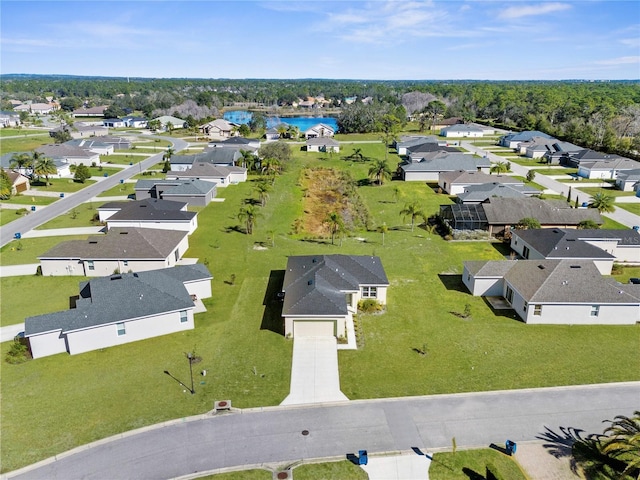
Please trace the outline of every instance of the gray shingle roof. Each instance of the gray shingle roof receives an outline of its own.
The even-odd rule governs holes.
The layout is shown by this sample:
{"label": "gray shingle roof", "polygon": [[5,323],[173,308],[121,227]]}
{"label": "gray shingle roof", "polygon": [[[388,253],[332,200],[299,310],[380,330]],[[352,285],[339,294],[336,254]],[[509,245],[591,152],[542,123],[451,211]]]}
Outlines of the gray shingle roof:
{"label": "gray shingle roof", "polygon": [[55,158],[65,158],[69,157],[84,158],[91,158],[96,156],[96,154],[75,146],[64,144],[52,144],[48,145],[44,145],[35,149],[37,151],[48,157]]}
{"label": "gray shingle roof", "polygon": [[357,291],[362,286],[387,286],[389,283],[379,257],[342,255],[317,255],[315,256],[293,256],[289,257],[283,285],[285,296],[283,307],[283,315],[317,315],[322,316],[347,314],[345,291]]}
{"label": "gray shingle roof", "polygon": [[171,171],[166,175],[169,177],[178,177],[217,178],[225,178],[234,172],[245,172],[247,168],[232,166],[216,165],[209,163],[196,162],[190,167],[183,171]]}
{"label": "gray shingle roof", "polygon": [[403,163],[400,168],[406,172],[439,172],[465,170],[468,171],[477,171],[478,168],[489,167],[490,163],[487,159],[475,158],[469,155],[459,154],[451,154],[447,153],[428,160],[407,163]]}
{"label": "gray shingle roof", "polygon": [[628,170],[621,172],[618,173],[617,178],[618,179],[622,181],[632,182],[633,181],[640,181],[640,168],[637,169],[629,170]]}
{"label": "gray shingle roof", "polygon": [[523,185],[523,181],[508,175],[491,175],[477,171],[470,171],[460,170],[458,171],[444,172],[440,174],[440,179],[445,181],[449,184],[485,184],[490,183],[498,184]]}
{"label": "gray shingle roof", "polygon": [[482,204],[487,220],[490,224],[505,225],[515,225],[523,218],[535,218],[543,225],[576,225],[585,220],[592,220],[599,224],[604,223],[597,209],[572,209],[564,201],[552,202],[533,197],[521,198],[509,198],[491,197],[486,203]]}
{"label": "gray shingle roof", "polygon": [[225,165],[233,165],[235,161],[242,157],[242,154],[237,149],[229,148],[211,148],[203,152],[192,155],[175,155],[171,157],[170,164],[183,164],[206,163]]}
{"label": "gray shingle roof", "polygon": [[339,142],[335,140],[330,137],[313,137],[315,138],[310,138],[306,140],[306,144],[309,145],[315,146],[316,145],[320,146],[325,145],[333,147],[336,146],[340,146]]}
{"label": "gray shingle roof", "polygon": [[[513,232],[513,237],[521,239],[546,258],[603,259],[613,259],[614,256],[603,250],[597,247],[579,239],[580,235],[574,235],[584,231],[580,230],[551,228],[553,229],[543,229],[517,230]],[[598,238],[613,238],[604,235]],[[589,230],[589,232],[598,232],[601,230]],[[592,235],[591,238],[597,238]],[[621,233],[617,229],[616,232]]]}
{"label": "gray shingle roof", "polygon": [[74,240],[62,242],[38,257],[40,259],[70,259],[93,260],[116,259],[120,260],[137,259],[156,259],[165,260],[189,233],[184,231],[137,228],[111,228],[106,234],[98,236],[92,236],[85,240]]}
{"label": "gray shingle roof", "polygon": [[442,146],[437,143],[431,142],[423,142],[413,146],[406,147],[407,155],[418,155],[422,153],[441,152],[456,153],[460,153],[459,149],[454,147]]}
{"label": "gray shingle roof", "polygon": [[503,277],[513,266],[517,260],[505,260],[503,261],[466,261],[462,263],[465,266],[469,273],[476,277]]}
{"label": "gray shingle roof", "polygon": [[519,260],[505,275],[505,279],[528,303],[570,303],[593,304],[615,304],[628,303],[640,305],[640,285],[622,284],[610,278],[602,276],[593,262],[584,260]]}
{"label": "gray shingle roof", "polygon": [[465,192],[458,194],[458,199],[463,202],[472,202],[481,203],[492,197],[517,198],[521,198],[538,193],[540,192],[532,187],[515,185],[505,185],[498,183],[486,183],[478,185],[470,185],[465,188]]}
{"label": "gray shingle roof", "polygon": [[80,297],[76,304],[76,308],[65,311],[31,317],[25,320],[25,336],[59,330],[64,333],[106,324],[112,324],[136,318],[192,308],[194,304],[184,285],[185,282],[213,278],[204,265],[196,264],[129,274],[122,274],[103,277],[80,283]]}
{"label": "gray shingle roof", "polygon": [[194,196],[199,195],[206,195],[217,188],[214,183],[200,180],[193,178],[195,179],[171,180],[138,180],[135,186],[135,190],[150,191],[155,185],[165,187],[164,192],[170,195],[190,195]]}
{"label": "gray shingle roof", "polygon": [[106,209],[121,208],[118,212],[111,216],[108,220],[112,221],[125,220],[148,221],[159,222],[163,221],[168,222],[191,222],[192,219],[197,216],[197,212],[191,212],[183,210],[188,203],[159,199],[150,198],[141,200],[128,202],[108,202],[97,209]]}

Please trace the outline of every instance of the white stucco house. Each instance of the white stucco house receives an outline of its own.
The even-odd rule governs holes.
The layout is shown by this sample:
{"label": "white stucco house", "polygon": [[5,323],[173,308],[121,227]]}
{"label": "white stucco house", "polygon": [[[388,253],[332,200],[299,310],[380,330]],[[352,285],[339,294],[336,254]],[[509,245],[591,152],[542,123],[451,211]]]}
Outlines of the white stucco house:
{"label": "white stucco house", "polygon": [[473,171],[460,170],[449,172],[439,172],[438,185],[442,190],[451,195],[458,195],[465,192],[466,188],[473,185],[480,185],[490,183],[494,183],[512,186],[524,187],[524,182],[508,175],[492,175],[479,171]]}
{"label": "white stucco house", "polygon": [[328,137],[314,137],[306,139],[306,148],[307,152],[338,153],[340,150],[340,143],[332,138]]}
{"label": "white stucco house", "polygon": [[624,171],[618,173],[615,183],[616,187],[620,190],[625,191],[634,191],[634,187],[640,183],[640,168],[637,169]]}
{"label": "white stucco house", "polygon": [[198,225],[197,212],[191,212],[187,210],[188,202],[169,200],[157,198],[146,198],[141,200],[118,202],[108,202],[97,208],[100,222],[106,222],[108,229],[126,227],[184,231],[190,234],[194,232]]}
{"label": "white stucco house", "polygon": [[469,124],[458,124],[447,127],[440,129],[440,136],[447,137],[459,137],[478,138],[484,136],[484,130],[477,126]]}
{"label": "white stucco house", "polygon": [[187,330],[194,329],[194,313],[204,309],[200,300],[211,296],[211,274],[203,264],[194,264],[137,273],[116,274],[94,279],[80,283],[80,292],[74,308],[64,311],[31,317],[25,319],[25,335],[34,359],[61,353],[78,354]]}
{"label": "white stucco house", "polygon": [[640,285],[630,284],[622,284],[609,277],[602,276],[594,263],[589,260],[542,260],[465,261],[461,280],[474,296],[492,296],[504,298],[522,320],[528,324],[619,325],[632,325],[640,321]]}
{"label": "white stucco house", "polygon": [[313,126],[308,129],[304,132],[305,139],[321,137],[333,137],[335,134],[335,130],[331,126],[321,123]]}
{"label": "white stucco house", "polygon": [[223,187],[247,181],[247,169],[243,167],[218,165],[207,163],[202,163],[198,162],[193,164],[189,167],[183,170],[172,170],[168,172],[166,176],[167,180],[183,180],[196,179],[212,183],[217,187]]}
{"label": "white stucco house", "polygon": [[420,157],[411,157],[409,160],[402,163],[399,168],[401,177],[404,181],[420,181],[437,183],[441,173],[445,172],[460,171],[489,173],[491,165],[490,159],[484,158],[478,158],[461,153],[439,152],[434,152]]}
{"label": "white stucco house", "polygon": [[64,144],[48,144],[37,148],[34,150],[45,156],[55,160],[57,159],[71,165],[78,165],[82,164],[88,166],[95,164],[100,166],[100,155],[87,149],[83,149],[76,146]]}
{"label": "white stucco house", "polygon": [[640,167],[640,163],[634,160],[623,158],[618,158],[613,160],[589,162],[581,162],[578,167],[577,175],[584,178],[593,179],[616,179],[619,173],[623,172],[636,170]]}
{"label": "white stucco house", "polygon": [[357,311],[358,303],[361,299],[374,299],[381,304],[386,304],[387,290],[389,283],[379,257],[371,256],[339,255],[309,255],[305,256],[292,256],[288,258],[282,290],[284,294],[282,314],[285,322],[285,335],[289,337],[314,336],[329,337],[346,337],[346,325]]}
{"label": "white stucco house", "polygon": [[189,248],[188,233],[183,231],[137,228],[113,228],[103,235],[90,236],[87,240],[72,240],[62,242],[38,257],[43,276],[103,276],[118,272],[139,272],[175,266]]}

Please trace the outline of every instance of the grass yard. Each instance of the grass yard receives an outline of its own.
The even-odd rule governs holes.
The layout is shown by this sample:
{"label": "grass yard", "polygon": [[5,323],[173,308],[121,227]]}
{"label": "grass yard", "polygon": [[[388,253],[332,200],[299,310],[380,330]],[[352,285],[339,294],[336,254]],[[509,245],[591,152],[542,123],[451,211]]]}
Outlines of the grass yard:
{"label": "grass yard", "polygon": [[137,155],[118,154],[105,155],[101,155],[100,159],[102,163],[111,164],[129,165],[131,163],[135,164],[145,159],[145,156]]}
{"label": "grass yard", "polygon": [[91,176],[98,177],[104,177],[105,175],[110,176],[123,170],[121,168],[109,167],[95,166],[97,167],[89,167],[89,171]]}
{"label": "grass yard", "polygon": [[517,463],[510,457],[493,449],[480,449],[478,450],[464,450],[453,453],[435,453],[429,471],[429,479],[434,480],[458,480],[481,479],[487,478],[487,465],[502,478],[512,480],[527,480],[527,476],[522,471]]}
{"label": "grass yard", "polygon": [[[86,235],[77,236],[52,237],[30,238],[23,238],[20,240],[14,240],[0,248],[0,265],[5,266],[10,265],[29,264],[38,263],[39,261],[37,257],[62,241],[78,239],[87,239]],[[2,293],[4,298],[4,291]]]}
{"label": "grass yard", "polygon": [[614,206],[621,208],[630,212],[636,215],[640,215],[640,203],[618,203]]}
{"label": "grass yard", "polygon": [[36,134],[45,136],[49,137],[48,131],[35,129],[11,128],[0,128],[0,138],[13,136],[36,135]]}
{"label": "grass yard", "polygon": [[[388,182],[381,186],[367,185],[368,164],[342,161],[348,149],[332,157],[297,151],[286,172],[278,177],[251,235],[246,235],[237,217],[240,206],[255,195],[252,181],[219,189],[225,203],[212,203],[199,213],[199,228],[192,234],[186,257],[198,257],[213,272],[212,298],[204,301],[209,311],[195,315],[197,329],[74,356],[60,354],[14,366],[3,363],[1,413],[3,421],[0,455],[5,472],[91,441],[148,424],[209,411],[214,399],[231,399],[240,408],[280,404],[289,392],[292,341],[284,338],[278,304],[269,301],[275,280],[281,277],[289,255],[334,253],[380,255],[391,283],[386,312],[380,315],[359,315],[362,346],[358,351],[340,351],[339,358],[341,388],[350,399],[358,399],[636,380],[640,379],[640,362],[635,355],[620,355],[619,351],[635,351],[640,340],[640,326],[528,326],[514,319],[513,311],[493,312],[481,298],[470,296],[460,281],[463,260],[503,259],[503,245],[486,242],[448,242],[417,227],[412,233],[408,221],[398,214],[406,202],[416,200],[426,214],[435,213],[441,203],[451,203],[448,195],[439,195],[419,182]],[[291,234],[295,220],[303,214],[300,172],[305,165],[348,169],[361,186],[357,190],[370,211],[369,227],[331,245],[330,239]],[[164,369],[183,377],[189,373],[183,352],[195,349],[203,359],[197,368],[208,369],[207,381],[196,385],[197,395],[188,395],[163,373]],[[23,240],[23,251],[7,255],[13,263],[30,263],[48,247]],[[384,157],[383,144],[356,145],[371,156]],[[462,311],[469,304],[472,316],[464,320],[450,313]],[[389,228],[384,245],[376,227],[385,223]],[[426,345],[428,355],[419,355],[411,349]],[[394,187],[400,189],[400,200],[395,201]],[[3,358],[10,344],[0,345]],[[389,164],[397,161],[389,154]],[[61,429],[59,418],[66,419]]]}
{"label": "grass yard", "polygon": [[135,183],[125,183],[119,184],[99,194],[98,198],[102,197],[117,196],[127,196],[135,193]]}
{"label": "grass yard", "polygon": [[130,179],[139,180],[139,179],[146,180],[151,180],[164,179],[167,175],[161,171],[163,170],[146,170],[141,173],[135,175]]}
{"label": "grass yard", "polygon": [[242,470],[198,477],[198,480],[270,480],[274,479],[272,471],[257,469],[250,470]]}
{"label": "grass yard", "polygon": [[577,168],[536,168],[532,170],[535,170],[536,174],[545,175],[557,176],[558,175],[573,175],[577,174]]}
{"label": "grass yard", "polygon": [[40,191],[62,192],[67,193],[76,192],[96,182],[93,180],[87,180],[83,183],[77,182],[70,178],[50,178],[49,181],[50,185],[45,186],[45,180],[31,182],[31,188]]}
{"label": "grass yard", "polygon": [[635,196],[635,192],[631,191],[623,191],[613,188],[591,187],[576,187],[581,191],[591,196],[596,194],[601,193],[614,197],[631,197]]}
{"label": "grass yard", "polygon": [[53,139],[47,134],[46,135],[36,136],[29,136],[18,138],[9,138],[3,139],[0,143],[0,156],[10,152],[28,152],[40,146],[53,143]]}
{"label": "grass yard", "polygon": [[[36,228],[38,230],[84,227],[98,226],[100,223],[92,221],[94,216],[97,212],[95,206],[90,203],[84,203],[65,213]],[[96,201],[96,207],[98,204]]]}
{"label": "grass yard", "polygon": [[18,210],[13,209],[1,208],[0,211],[0,226],[2,226],[25,215],[28,212],[21,212]]}
{"label": "grass yard", "polygon": [[298,466],[293,469],[293,477],[297,480],[328,480],[332,479],[351,480],[366,480],[369,478],[367,474],[362,468],[347,460],[343,460],[337,462],[315,463],[303,464]]}
{"label": "grass yard", "polygon": [[25,193],[13,196],[10,199],[2,200],[2,203],[8,204],[19,205],[25,205],[25,208],[29,208],[31,206],[44,206],[49,205],[53,203],[59,199],[59,197],[48,197],[32,195],[31,196],[28,191]]}

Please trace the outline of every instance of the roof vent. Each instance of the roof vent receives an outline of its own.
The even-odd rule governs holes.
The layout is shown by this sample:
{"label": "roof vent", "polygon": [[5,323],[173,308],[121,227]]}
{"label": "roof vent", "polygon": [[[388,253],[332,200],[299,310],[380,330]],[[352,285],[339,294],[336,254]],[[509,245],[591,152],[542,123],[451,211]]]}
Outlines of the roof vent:
{"label": "roof vent", "polygon": [[582,267],[579,265],[570,265],[570,268],[573,269],[579,269]]}
{"label": "roof vent", "polygon": [[317,258],[314,257],[312,260],[312,263],[317,263]]}
{"label": "roof vent", "polygon": [[308,285],[313,285],[313,280],[311,279],[309,280],[308,281]]}
{"label": "roof vent", "polygon": [[112,275],[110,278],[111,281],[118,280],[122,279],[122,276],[120,275]]}
{"label": "roof vent", "polygon": [[99,242],[96,240],[91,240],[90,239],[89,244],[96,244]]}
{"label": "roof vent", "polygon": [[541,264],[537,266],[539,267],[538,268],[542,270],[546,269],[545,268],[545,266]]}
{"label": "roof vent", "polygon": [[120,235],[126,235],[130,232],[126,231],[122,231],[118,233],[120,233]]}
{"label": "roof vent", "polygon": [[142,204],[138,206],[140,206],[140,208],[145,208],[148,206],[146,204]]}

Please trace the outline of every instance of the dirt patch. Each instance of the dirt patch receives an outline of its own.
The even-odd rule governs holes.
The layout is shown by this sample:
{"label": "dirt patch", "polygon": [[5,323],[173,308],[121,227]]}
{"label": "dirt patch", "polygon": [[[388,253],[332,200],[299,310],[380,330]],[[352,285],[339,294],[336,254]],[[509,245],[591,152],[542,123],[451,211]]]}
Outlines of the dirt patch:
{"label": "dirt patch", "polygon": [[514,458],[531,480],[578,480],[585,478],[571,471],[570,457],[564,456],[558,458],[552,455],[548,449],[546,449],[542,443],[535,442],[519,443]]}
{"label": "dirt patch", "polygon": [[329,213],[335,212],[339,214],[347,231],[367,224],[369,218],[367,209],[358,194],[356,183],[347,172],[326,168],[309,168],[302,171],[300,183],[304,192],[304,214],[302,220],[297,223],[302,225],[304,232],[314,237],[326,237],[330,235],[329,229],[325,220]]}

